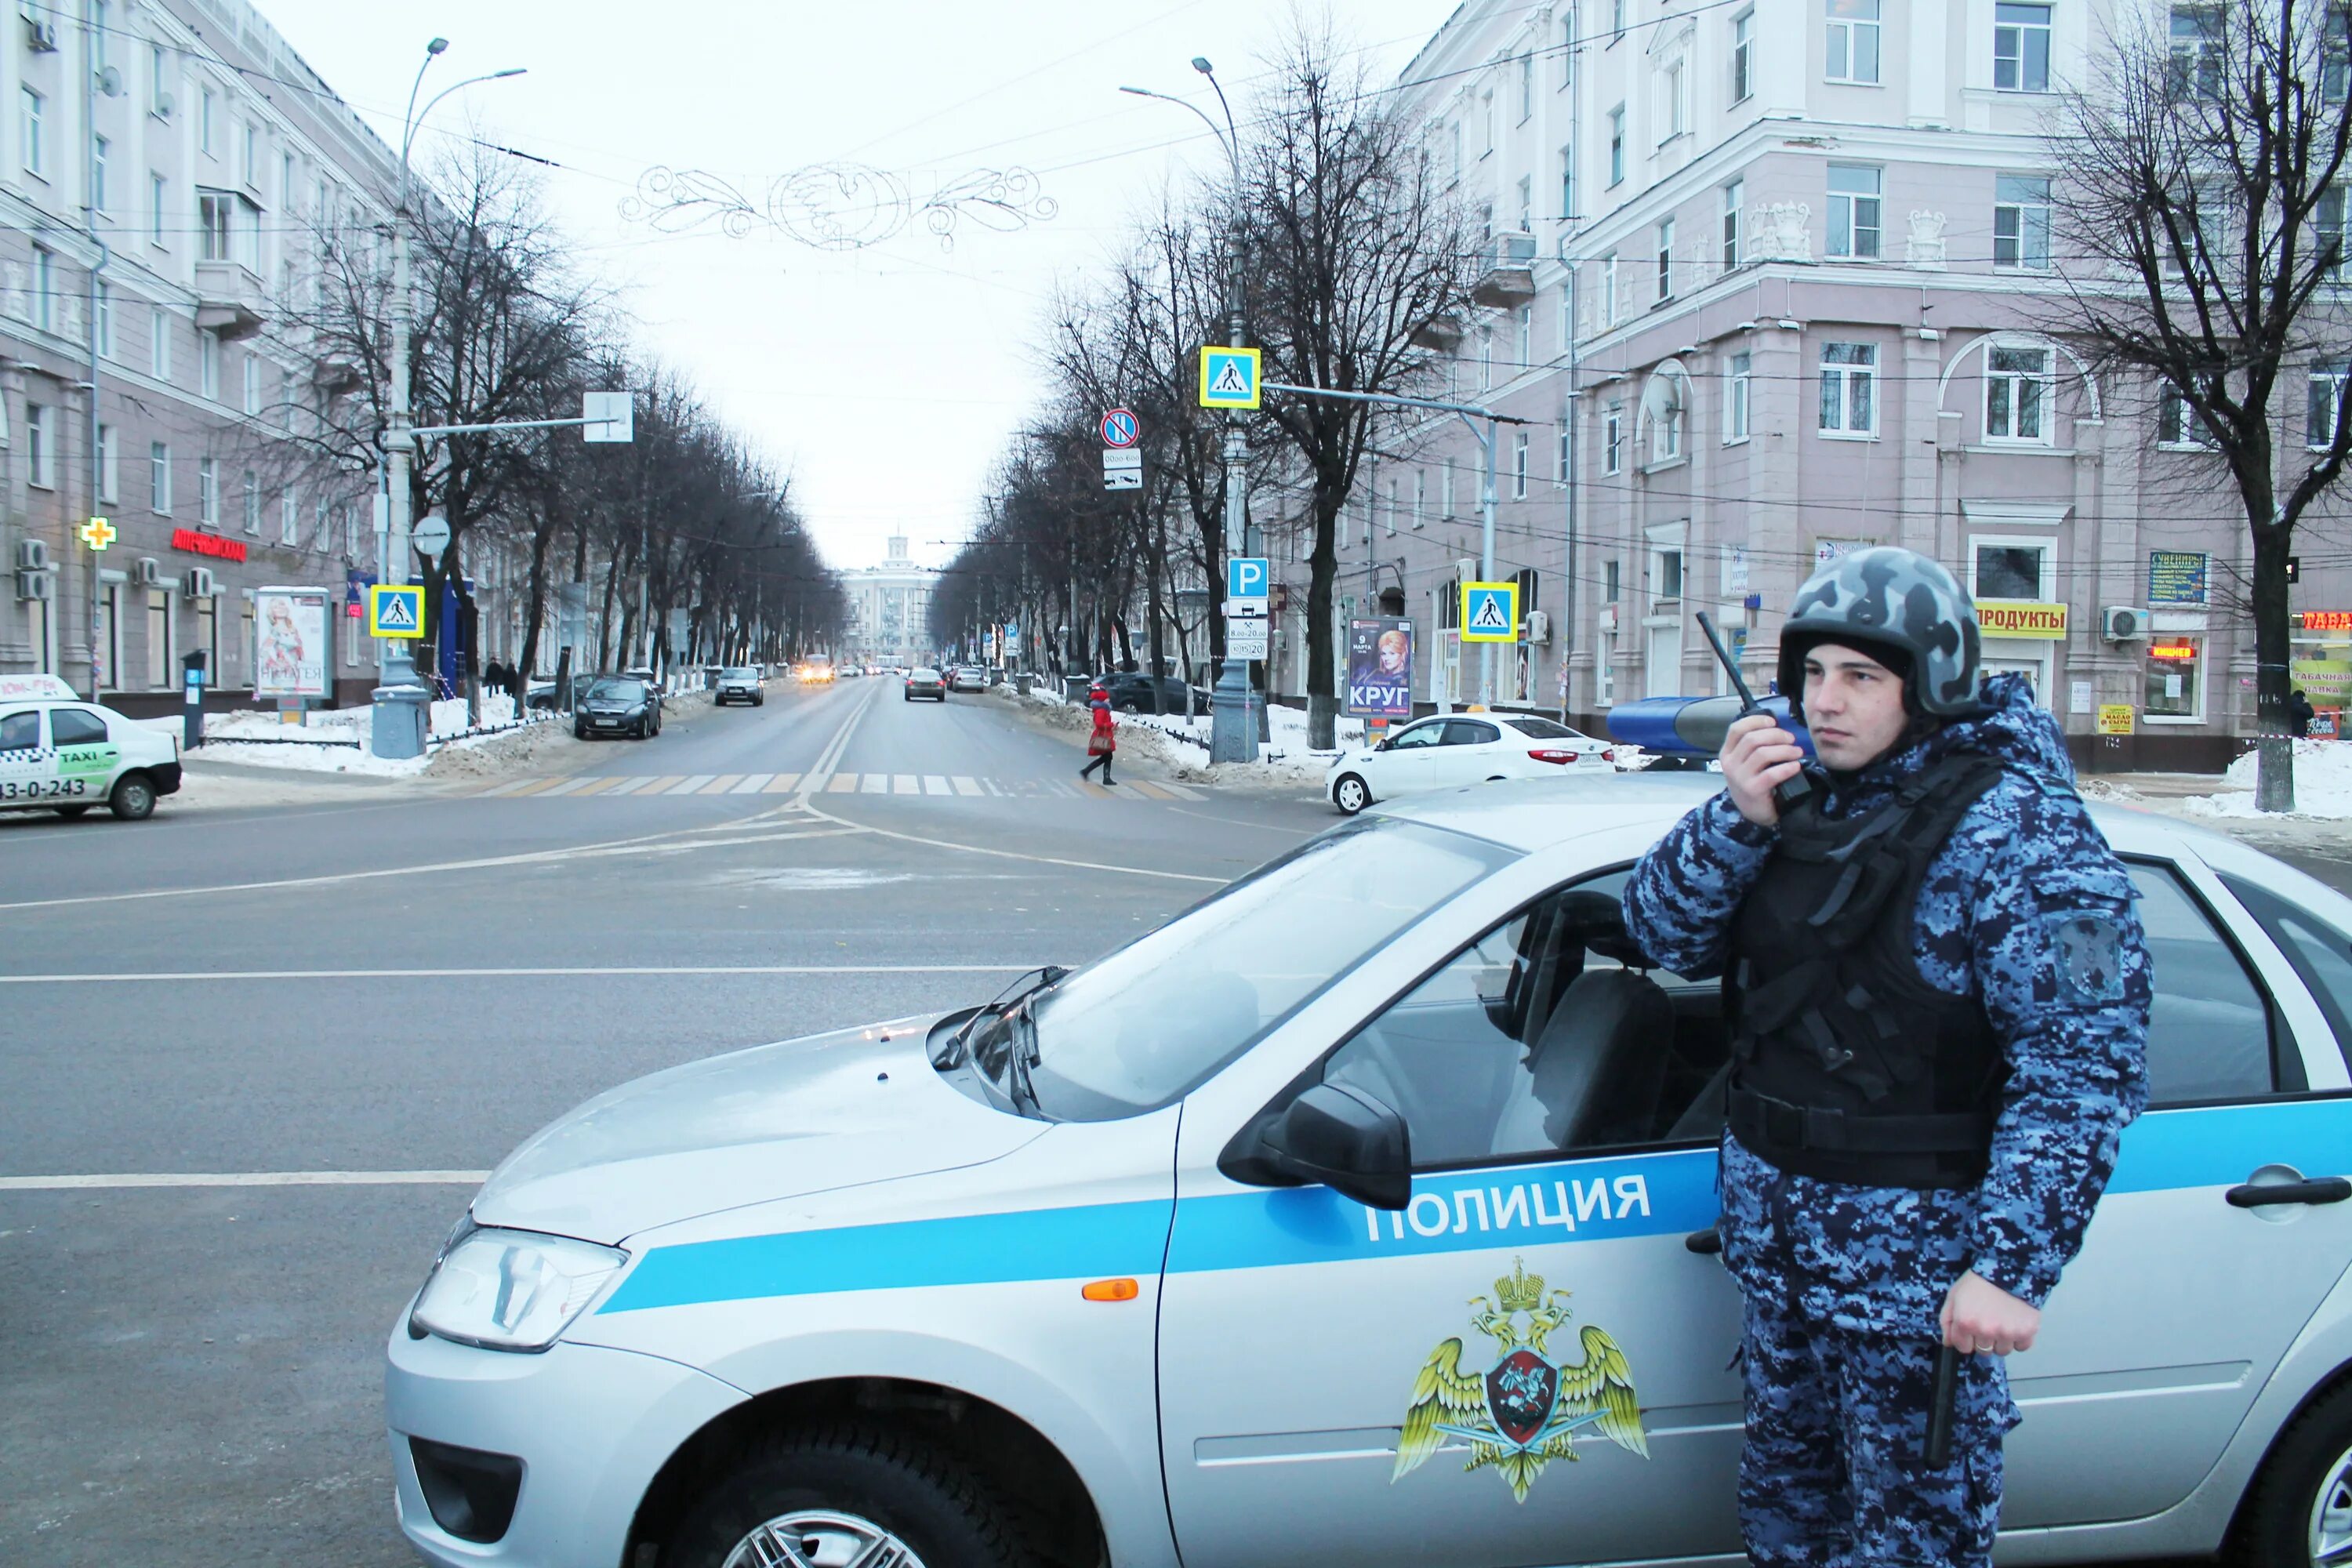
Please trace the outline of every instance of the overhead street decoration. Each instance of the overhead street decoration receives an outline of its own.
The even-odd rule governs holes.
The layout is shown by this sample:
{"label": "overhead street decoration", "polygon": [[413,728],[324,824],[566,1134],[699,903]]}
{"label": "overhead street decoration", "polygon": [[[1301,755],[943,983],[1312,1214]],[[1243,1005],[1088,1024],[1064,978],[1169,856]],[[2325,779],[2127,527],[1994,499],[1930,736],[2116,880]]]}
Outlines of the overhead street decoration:
{"label": "overhead street decoration", "polygon": [[1463,642],[1509,643],[1517,639],[1518,585],[1515,583],[1463,582],[1459,634]]}
{"label": "overhead street decoration", "polygon": [[79,530],[80,538],[93,552],[104,552],[119,535],[108,518],[101,516],[93,516]]}
{"label": "overhead street decoration", "polygon": [[1056,216],[1059,204],[1043,193],[1037,175],[1024,168],[978,170],[947,179],[919,197],[903,174],[865,164],[838,163],[809,165],[778,176],[761,193],[748,193],[717,174],[657,166],[641,174],[635,192],[619,204],[622,218],[668,233],[685,233],[711,223],[731,238],[762,227],[819,251],[864,249],[892,239],[919,222],[938,238],[942,250],[952,249],[959,226],[967,221],[997,232],[1013,232]]}
{"label": "overhead street decoration", "polygon": [[1260,350],[1210,345],[1202,347],[1200,359],[1199,405],[1213,409],[1255,410],[1261,407]]}
{"label": "overhead street decoration", "polygon": [[423,584],[376,585],[369,590],[368,635],[374,637],[399,639],[419,639],[423,637],[424,591]]}

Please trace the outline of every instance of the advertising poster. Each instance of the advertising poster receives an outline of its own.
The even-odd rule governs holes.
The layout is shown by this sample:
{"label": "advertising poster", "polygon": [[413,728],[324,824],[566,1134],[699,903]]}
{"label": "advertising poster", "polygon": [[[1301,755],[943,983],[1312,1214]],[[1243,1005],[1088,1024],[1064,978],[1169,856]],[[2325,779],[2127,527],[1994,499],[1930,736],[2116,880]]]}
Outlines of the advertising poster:
{"label": "advertising poster", "polygon": [[1357,717],[1409,718],[1412,710],[1411,688],[1413,664],[1412,623],[1408,619],[1382,617],[1353,619],[1349,622],[1345,713]]}
{"label": "advertising poster", "polygon": [[330,698],[330,591],[317,588],[267,587],[255,590],[254,696],[258,700]]}
{"label": "advertising poster", "polygon": [[2148,602],[2151,606],[2203,606],[2207,602],[2208,554],[2198,552],[2153,551],[2149,555],[2149,583]]}

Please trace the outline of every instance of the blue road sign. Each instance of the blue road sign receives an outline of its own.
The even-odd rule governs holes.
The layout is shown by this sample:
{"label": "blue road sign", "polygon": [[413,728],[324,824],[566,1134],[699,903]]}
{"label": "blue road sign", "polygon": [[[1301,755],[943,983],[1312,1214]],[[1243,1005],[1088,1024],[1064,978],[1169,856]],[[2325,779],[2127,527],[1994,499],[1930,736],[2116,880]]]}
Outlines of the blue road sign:
{"label": "blue road sign", "polygon": [[1230,599],[1265,598],[1269,595],[1270,566],[1268,558],[1227,557],[1226,597]]}
{"label": "blue road sign", "polygon": [[1100,424],[1100,434],[1106,446],[1114,448],[1132,447],[1138,440],[1138,423],[1134,413],[1123,407],[1110,409],[1103,415]]}
{"label": "blue road sign", "polygon": [[1517,585],[1514,583],[1464,582],[1462,585],[1460,639],[1465,642],[1512,642],[1517,638]]}

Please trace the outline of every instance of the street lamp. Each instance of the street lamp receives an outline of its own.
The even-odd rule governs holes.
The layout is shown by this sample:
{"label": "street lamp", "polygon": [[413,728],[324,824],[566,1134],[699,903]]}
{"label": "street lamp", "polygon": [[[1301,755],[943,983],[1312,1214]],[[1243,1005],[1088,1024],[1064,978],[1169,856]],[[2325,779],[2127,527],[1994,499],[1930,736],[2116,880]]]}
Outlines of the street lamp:
{"label": "street lamp", "polygon": [[[1208,79],[1223,110],[1225,125],[1223,130],[1197,105],[1171,95],[1135,87],[1120,87],[1122,92],[1176,104],[1199,116],[1227,152],[1232,175],[1232,205],[1227,293],[1229,346],[1244,347],[1244,195],[1237,132],[1228,102],[1207,58],[1196,56],[1190,64]],[[1256,718],[1254,712],[1245,661],[1228,657],[1223,661],[1213,708],[1212,763],[1255,761],[1257,754]],[[1226,557],[1256,554],[1248,539],[1245,486],[1246,432],[1239,412],[1228,411],[1223,447],[1225,513],[1223,548]]]}
{"label": "street lamp", "polygon": [[[411,437],[409,395],[412,300],[409,278],[408,213],[411,154],[417,132],[436,104],[467,86],[525,74],[520,67],[467,79],[435,95],[419,112],[415,105],[426,69],[449,46],[445,37],[429,40],[404,112],[393,235],[391,385],[384,452],[379,463],[383,497],[377,527],[378,584],[395,584],[408,582]],[[404,642],[380,643],[378,689],[373,710],[370,748],[378,756],[416,756],[422,742],[415,718],[416,670]]]}

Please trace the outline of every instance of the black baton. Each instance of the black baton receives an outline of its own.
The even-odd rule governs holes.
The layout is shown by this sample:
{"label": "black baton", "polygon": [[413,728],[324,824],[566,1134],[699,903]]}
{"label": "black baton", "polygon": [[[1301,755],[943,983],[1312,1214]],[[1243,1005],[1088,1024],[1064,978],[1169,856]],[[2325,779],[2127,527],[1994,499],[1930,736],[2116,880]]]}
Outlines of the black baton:
{"label": "black baton", "polygon": [[1948,1342],[1939,1348],[1923,1456],[1924,1465],[1930,1469],[1942,1469],[1949,1461],[1960,1352]]}

